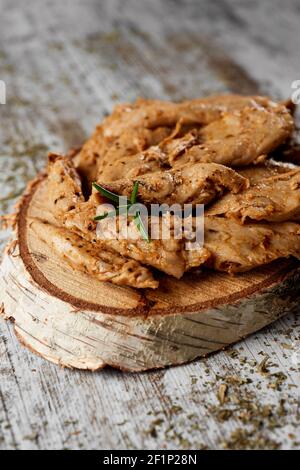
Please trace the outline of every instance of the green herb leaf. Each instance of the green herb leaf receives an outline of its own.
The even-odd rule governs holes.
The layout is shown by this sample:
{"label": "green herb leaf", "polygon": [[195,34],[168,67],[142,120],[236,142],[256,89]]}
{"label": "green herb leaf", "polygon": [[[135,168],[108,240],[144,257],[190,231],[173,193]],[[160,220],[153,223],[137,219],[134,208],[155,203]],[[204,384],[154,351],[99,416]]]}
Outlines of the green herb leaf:
{"label": "green herb leaf", "polygon": [[113,216],[117,215],[116,211],[111,211],[113,212],[107,212],[101,215],[95,217],[94,220],[95,221],[99,221],[104,219],[108,217],[115,217]]}
{"label": "green herb leaf", "polygon": [[107,212],[98,216],[97,215],[94,219],[95,221],[99,221],[104,219],[108,217],[111,218],[122,214],[126,214],[128,211],[128,206],[119,206],[116,210],[109,212]]}
{"label": "green herb leaf", "polygon": [[116,194],[115,194],[94,182],[93,185],[93,187],[105,197],[111,200],[116,203],[120,202],[119,201],[120,196]]}
{"label": "green herb leaf", "polygon": [[137,229],[139,230],[144,240],[145,240],[149,243],[150,243],[150,239],[147,231],[142,219],[140,212],[137,212],[134,217],[134,220],[136,224]]}
{"label": "green herb leaf", "polygon": [[105,214],[101,215],[94,217],[93,221],[94,220],[95,221],[99,221],[105,219],[108,215],[108,213],[103,213]]}
{"label": "green herb leaf", "polygon": [[[103,220],[108,217],[114,217],[123,214],[127,214],[131,206],[137,202],[137,197],[139,185],[138,180],[134,184],[133,190],[127,204],[123,205],[118,205],[115,211],[107,212],[98,216],[94,218],[95,221],[99,221]],[[140,232],[144,240],[146,240],[149,244],[150,240],[148,233],[142,219],[140,212],[139,211],[133,216],[137,228]],[[111,192],[100,185],[93,183],[93,187],[105,197],[111,200],[116,203],[119,203],[121,196]]]}
{"label": "green herb leaf", "polygon": [[137,200],[138,189],[139,187],[139,183],[137,180],[134,184],[133,190],[131,195],[130,200],[131,204],[135,204]]}

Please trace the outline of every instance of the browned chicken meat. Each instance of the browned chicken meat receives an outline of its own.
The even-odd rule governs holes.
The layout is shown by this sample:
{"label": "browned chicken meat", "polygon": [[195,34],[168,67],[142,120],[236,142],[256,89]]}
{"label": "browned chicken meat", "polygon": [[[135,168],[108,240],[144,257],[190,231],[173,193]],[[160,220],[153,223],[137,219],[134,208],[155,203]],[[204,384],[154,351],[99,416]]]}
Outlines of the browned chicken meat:
{"label": "browned chicken meat", "polygon": [[128,129],[143,128],[153,129],[161,127],[173,127],[181,119],[184,124],[197,124],[206,125],[219,118],[223,112],[242,109],[248,106],[257,107],[271,108],[278,105],[266,97],[258,96],[244,96],[231,94],[233,95],[214,95],[204,98],[189,100],[178,103],[156,100],[150,100],[140,99],[134,104],[123,104],[116,106],[112,114],[104,120],[102,128],[104,137],[110,140],[116,138]]}
{"label": "browned chicken meat", "polygon": [[[266,223],[241,225],[235,221],[211,216],[205,216],[205,240],[204,247],[200,247],[195,251],[186,249],[186,240],[175,240],[172,236],[171,240],[153,240],[149,243],[142,239],[132,222],[128,226],[131,236],[125,239],[117,239],[110,236],[111,227],[104,226],[103,232],[105,236],[97,237],[95,242],[98,246],[114,251],[179,278],[189,269],[205,264],[217,270],[231,272],[244,272],[279,258],[293,256],[300,258],[300,225],[292,222],[274,223]],[[82,226],[82,218],[71,211],[66,218],[66,226],[72,230],[83,233],[85,237],[92,239],[94,233],[87,228]],[[117,232],[120,232],[120,218],[118,217]],[[88,217],[83,218],[88,221]]]}
{"label": "browned chicken meat", "polygon": [[72,161],[67,158],[60,155],[51,153],[48,158],[48,167],[47,172],[48,176],[47,181],[47,187],[49,195],[48,206],[57,217],[63,216],[67,211],[73,209],[77,203],[84,201],[84,198],[82,192],[81,181],[77,172],[74,167]]}
{"label": "browned chicken meat", "polygon": [[[65,217],[71,211],[81,212],[81,207],[85,208],[87,204],[85,201],[82,191],[82,186],[81,181],[72,161],[68,158],[57,154],[50,154],[48,159],[47,178],[46,182],[47,188],[47,205],[50,210],[59,224],[62,224]],[[88,214],[88,223],[92,225],[95,229],[96,225],[93,220],[97,206],[104,202],[104,198],[102,198],[98,192],[93,192],[89,199],[89,204],[92,208],[93,212]]]}
{"label": "browned chicken meat", "polygon": [[[259,125],[263,124],[264,128],[272,126],[273,137],[270,139],[283,141],[291,133],[292,123],[289,111],[283,104],[277,104],[266,98],[254,96],[246,97],[235,95],[223,95],[175,103],[152,100],[140,100],[133,105],[120,105],[116,107],[112,114],[98,127],[93,135],[85,144],[75,160],[76,165],[80,171],[86,175],[90,181],[97,179],[111,181],[128,176],[128,169],[134,170],[135,165],[140,175],[160,168],[164,161],[168,162],[168,148],[164,145],[165,140],[184,137],[186,133],[193,130],[198,131],[202,127],[221,119],[215,130],[208,128],[208,134],[214,133],[215,140],[221,138],[222,128],[226,133],[232,125],[238,124],[240,129],[246,126],[249,128],[254,122],[247,124],[245,116],[237,117],[234,113],[246,108],[250,111],[257,110],[259,116],[252,117],[252,121],[259,119]],[[212,161],[223,163],[218,156],[216,160],[202,148],[202,154],[197,156],[197,161]],[[200,145],[205,144],[205,134],[203,134],[203,141],[198,138],[194,143]],[[279,137],[277,123],[280,119],[283,128]],[[255,150],[264,150],[267,146],[258,144]],[[224,113],[229,113],[228,117],[222,118]],[[216,142],[211,150],[216,151]],[[240,153],[236,160],[241,159]],[[244,143],[247,136],[242,139]],[[142,153],[149,150],[147,154]],[[220,150],[220,144],[217,149]]]}
{"label": "browned chicken meat", "polygon": [[[170,223],[165,219],[151,217],[147,228],[155,233],[155,237],[149,242],[143,239],[132,217],[126,219],[122,216],[105,219],[99,223],[97,233],[96,232],[95,222],[91,222],[97,210],[97,214],[108,212],[107,205],[98,206],[94,204],[94,200],[92,199],[86,203],[80,204],[78,208],[67,213],[64,219],[64,226],[70,230],[82,235],[102,248],[115,251],[123,256],[128,257],[147,265],[151,266],[175,277],[179,278],[192,267],[199,266],[209,258],[210,254],[206,248],[200,246],[198,250],[186,250],[186,246],[187,240],[183,237],[177,239],[175,235],[175,231],[178,225],[174,224],[174,217],[172,217]],[[167,234],[166,238],[163,237],[163,232]]]}
{"label": "browned chicken meat", "polygon": [[[292,137],[294,125],[290,103],[274,103],[266,97],[226,95],[175,103],[152,100],[140,100],[132,105],[119,105],[102,123],[76,156],[72,159],[52,154],[49,158],[47,182],[47,210],[53,217],[45,217],[47,224],[35,219],[32,226],[36,233],[72,266],[99,279],[140,288],[155,288],[158,284],[152,275],[150,266],[178,278],[193,267],[208,266],[220,271],[235,272],[246,271],[279,258],[291,256],[300,257],[300,226],[296,221],[300,219],[300,168],[266,159]],[[165,204],[207,204],[204,216],[204,242],[191,243],[194,235],[182,229],[185,223],[177,214],[147,217],[125,216],[124,212],[112,217],[107,200],[91,186],[94,181],[117,195],[131,196],[135,181],[139,181],[137,202]],[[141,228],[142,224],[146,225],[147,237]],[[96,215],[102,215],[98,223],[94,220]],[[195,226],[197,220],[191,216],[191,221]],[[116,196],[113,204],[118,205],[119,200]]]}
{"label": "browned chicken meat", "polygon": [[251,187],[243,191],[239,194],[227,194],[207,210],[207,215],[212,215],[221,217],[232,218],[244,223],[250,220],[255,221],[261,220],[275,222],[298,220],[300,219],[300,167],[287,172],[263,178],[259,181],[252,183]]}
{"label": "browned chicken meat", "polygon": [[96,246],[91,244],[84,238],[63,228],[52,225],[35,219],[31,221],[31,228],[42,241],[49,244],[54,251],[68,262],[72,267],[91,275],[95,276],[99,281],[108,281],[118,285],[125,285],[137,288],[158,288],[158,282],[154,280],[152,273],[147,268],[142,266],[137,262],[131,259],[127,259],[119,255],[115,252],[110,252],[101,250]]}
{"label": "browned chicken meat", "polygon": [[270,159],[260,164],[252,165],[236,169],[238,172],[247,179],[248,179],[251,185],[258,183],[263,179],[272,177],[289,172],[292,170],[299,168],[295,165],[290,163],[282,162],[278,162],[272,159]]}
{"label": "browned chicken meat", "polygon": [[211,216],[207,216],[205,222],[205,247],[210,251],[212,255],[208,262],[208,265],[219,271],[225,271],[230,273],[247,271],[277,259],[292,256],[300,259],[300,225],[292,222],[256,224],[241,225],[234,221]]}
{"label": "browned chicken meat", "polygon": [[[187,203],[196,204],[207,204],[219,196],[226,190],[237,193],[248,187],[248,180],[233,170],[222,165],[211,163],[197,163],[199,164],[189,165],[167,171],[161,171],[139,177],[138,197],[141,201],[147,203],[183,204]],[[129,197],[133,188],[134,180],[128,179],[124,179],[108,184],[101,182],[103,186],[116,193]]]}
{"label": "browned chicken meat", "polygon": [[230,166],[242,166],[258,162],[266,158],[266,155],[287,139],[293,131],[293,120],[289,110],[282,105],[267,108],[255,106],[223,113],[220,117],[204,127],[195,127],[180,136],[182,121],[179,121],[175,131],[157,145],[153,145],[145,150],[140,152],[121,153],[118,158],[109,151],[99,160],[98,169],[98,179],[104,181],[114,181],[127,177],[135,177],[170,167],[175,167],[198,162],[213,162]]}
{"label": "browned chicken meat", "polygon": [[173,164],[180,164],[192,161],[211,161],[231,166],[243,166],[260,160],[273,150],[290,136],[293,130],[293,120],[288,110],[283,106],[279,106],[269,109],[252,107],[248,107],[238,111],[224,113],[221,118],[204,127],[199,133],[200,145],[193,146],[185,153],[169,163]]}
{"label": "browned chicken meat", "polygon": [[[52,186],[49,186],[48,190],[49,202],[52,207],[53,213],[62,226],[74,232],[79,236],[84,238],[87,244],[95,244],[102,249],[116,252],[123,256],[136,260],[179,278],[189,269],[193,266],[201,264],[208,259],[209,255],[206,249],[199,249],[196,253],[185,250],[185,239],[177,239],[171,234],[170,239],[165,240],[158,234],[156,240],[153,240],[149,243],[141,238],[141,235],[132,219],[129,219],[129,231],[132,235],[125,239],[112,237],[110,231],[110,226],[105,226],[105,221],[101,224],[106,230],[105,237],[100,238],[96,232],[97,223],[94,220],[95,214],[100,212],[103,203],[103,199],[95,190],[86,203],[82,197],[75,207],[70,207],[66,204],[64,213],[53,202],[57,194],[51,190]],[[66,192],[72,201],[74,191],[78,192],[80,188],[76,188],[69,184],[70,170],[72,163],[68,161],[68,165],[60,167],[62,179],[60,186],[60,193],[62,197]],[[51,160],[48,169],[48,181],[52,181],[52,177],[56,175],[57,167],[57,160]],[[163,231],[163,226],[157,222],[159,231]],[[105,211],[106,206],[103,206],[103,211]],[[120,218],[116,218],[117,224]],[[91,247],[87,247],[84,249],[91,249]],[[63,168],[65,172],[63,175]]]}
{"label": "browned chicken meat", "polygon": [[[96,241],[96,224],[93,220],[98,206],[104,201],[98,193],[93,193],[88,202],[84,202],[81,189],[81,184],[77,173],[71,161],[64,157],[57,155],[50,155],[48,166],[47,191],[48,198],[47,203],[54,217],[56,223],[61,225],[61,233],[57,227],[52,225],[42,226],[35,222],[34,227],[36,233],[41,239],[50,243],[53,248],[79,269],[83,267],[91,274],[95,272],[95,266],[99,266],[98,280],[109,280],[116,284],[142,288],[148,287],[153,288],[157,287],[157,283],[150,272],[137,262],[117,255],[114,251],[106,252],[104,248],[100,251],[94,245]],[[64,229],[65,221],[70,213],[71,220],[75,212],[83,227],[86,228],[86,232],[94,236],[83,239],[85,230],[77,230],[73,234]],[[107,265],[107,272],[100,272],[100,268],[106,260],[111,260],[112,266]],[[50,236],[45,240],[45,234]],[[68,240],[63,241],[68,235]],[[94,256],[96,261],[91,261]]]}

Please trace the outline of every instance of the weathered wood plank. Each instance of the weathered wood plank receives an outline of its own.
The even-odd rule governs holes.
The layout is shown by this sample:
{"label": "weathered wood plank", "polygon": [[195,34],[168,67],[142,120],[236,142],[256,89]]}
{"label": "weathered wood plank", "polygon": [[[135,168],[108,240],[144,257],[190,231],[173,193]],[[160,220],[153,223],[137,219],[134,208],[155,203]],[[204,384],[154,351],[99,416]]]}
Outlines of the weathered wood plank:
{"label": "weathered wood plank", "polygon": [[[116,101],[133,100],[137,95],[177,99],[228,90],[250,93],[256,90],[284,98],[289,96],[291,82],[298,78],[300,39],[298,32],[300,13],[297,0],[285,2],[274,1],[226,2],[171,1],[143,2],[137,0],[77,1],[37,3],[32,0],[1,0],[0,55],[0,79],[7,83],[7,105],[0,105],[0,209],[2,213],[9,211],[28,180],[43,166],[47,149],[62,151],[81,142]],[[239,393],[260,408],[260,403],[271,404],[276,427],[272,430],[272,416],[263,417],[262,431],[254,433],[263,436],[264,447],[272,447],[275,440],[284,448],[299,447],[299,404],[300,326],[298,316],[291,315],[280,320],[273,326],[235,346],[232,353],[221,353],[183,367],[139,375],[123,374],[109,370],[96,374],[63,370],[45,362],[20,347],[8,325],[0,322],[0,428],[0,448],[11,448],[180,448],[221,448],[223,440],[229,440],[229,446],[250,447],[255,439],[246,436],[244,443],[237,444],[232,432],[241,426],[251,413],[244,402],[240,407],[229,401],[222,406],[222,415],[229,418],[220,424],[217,417],[221,412],[215,410],[219,385],[228,382],[228,376],[235,375],[248,383],[239,386],[228,383],[227,397],[232,398]],[[260,362],[264,357],[261,353],[270,357],[270,373],[283,372],[286,376],[280,390],[269,389],[281,376],[264,375],[252,361]],[[278,412],[282,398],[286,400],[285,411]],[[2,247],[9,234],[2,232],[0,240]],[[247,430],[255,427],[253,416],[247,425]]]}

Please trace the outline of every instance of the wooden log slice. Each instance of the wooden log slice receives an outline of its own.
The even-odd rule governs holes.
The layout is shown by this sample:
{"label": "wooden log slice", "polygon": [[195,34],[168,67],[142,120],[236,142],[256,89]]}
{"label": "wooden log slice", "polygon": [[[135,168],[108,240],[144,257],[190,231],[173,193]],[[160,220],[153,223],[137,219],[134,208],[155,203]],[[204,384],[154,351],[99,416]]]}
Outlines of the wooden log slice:
{"label": "wooden log slice", "polygon": [[83,273],[74,270],[51,251],[48,246],[36,237],[30,226],[30,217],[45,217],[45,181],[40,177],[30,188],[21,202],[17,219],[17,235],[6,251],[1,267],[1,277],[0,281],[2,309],[5,318],[13,320],[16,334],[24,345],[52,362],[74,368],[96,370],[107,365],[129,371],[140,371],[184,363],[221,349],[258,330],[296,308],[300,289],[300,263],[293,259],[281,260],[247,273],[234,276],[210,271],[186,274],[180,281],[165,275],[160,275],[160,287],[156,290],[137,290],[101,282]]}

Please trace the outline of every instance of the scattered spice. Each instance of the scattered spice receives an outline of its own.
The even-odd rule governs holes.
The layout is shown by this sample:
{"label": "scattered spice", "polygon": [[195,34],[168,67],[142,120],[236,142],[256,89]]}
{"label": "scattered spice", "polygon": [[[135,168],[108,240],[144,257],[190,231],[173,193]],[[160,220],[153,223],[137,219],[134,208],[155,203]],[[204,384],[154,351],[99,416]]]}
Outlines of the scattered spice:
{"label": "scattered spice", "polygon": [[228,388],[229,387],[225,384],[221,384],[219,387],[218,394],[219,403],[224,404],[225,401]]}
{"label": "scattered spice", "polygon": [[26,435],[22,438],[25,440],[37,442],[39,436],[38,432],[33,432],[33,433],[29,435]]}
{"label": "scattered spice", "polygon": [[274,389],[277,390],[281,390],[281,388],[282,384],[286,381],[287,377],[283,372],[278,372],[271,374],[270,378],[272,379],[274,378],[275,380],[268,384],[268,388]]}
{"label": "scattered spice", "polygon": [[238,428],[232,432],[229,439],[221,443],[224,449],[233,450],[238,450],[242,448],[252,450],[275,450],[281,447],[279,443],[271,439],[265,437],[260,434],[254,436],[252,431],[242,428]]}
{"label": "scattered spice", "polygon": [[266,374],[270,371],[269,370],[267,367],[267,363],[269,360],[269,356],[266,355],[263,359],[259,364],[257,368],[258,372],[260,372],[262,374]]}

